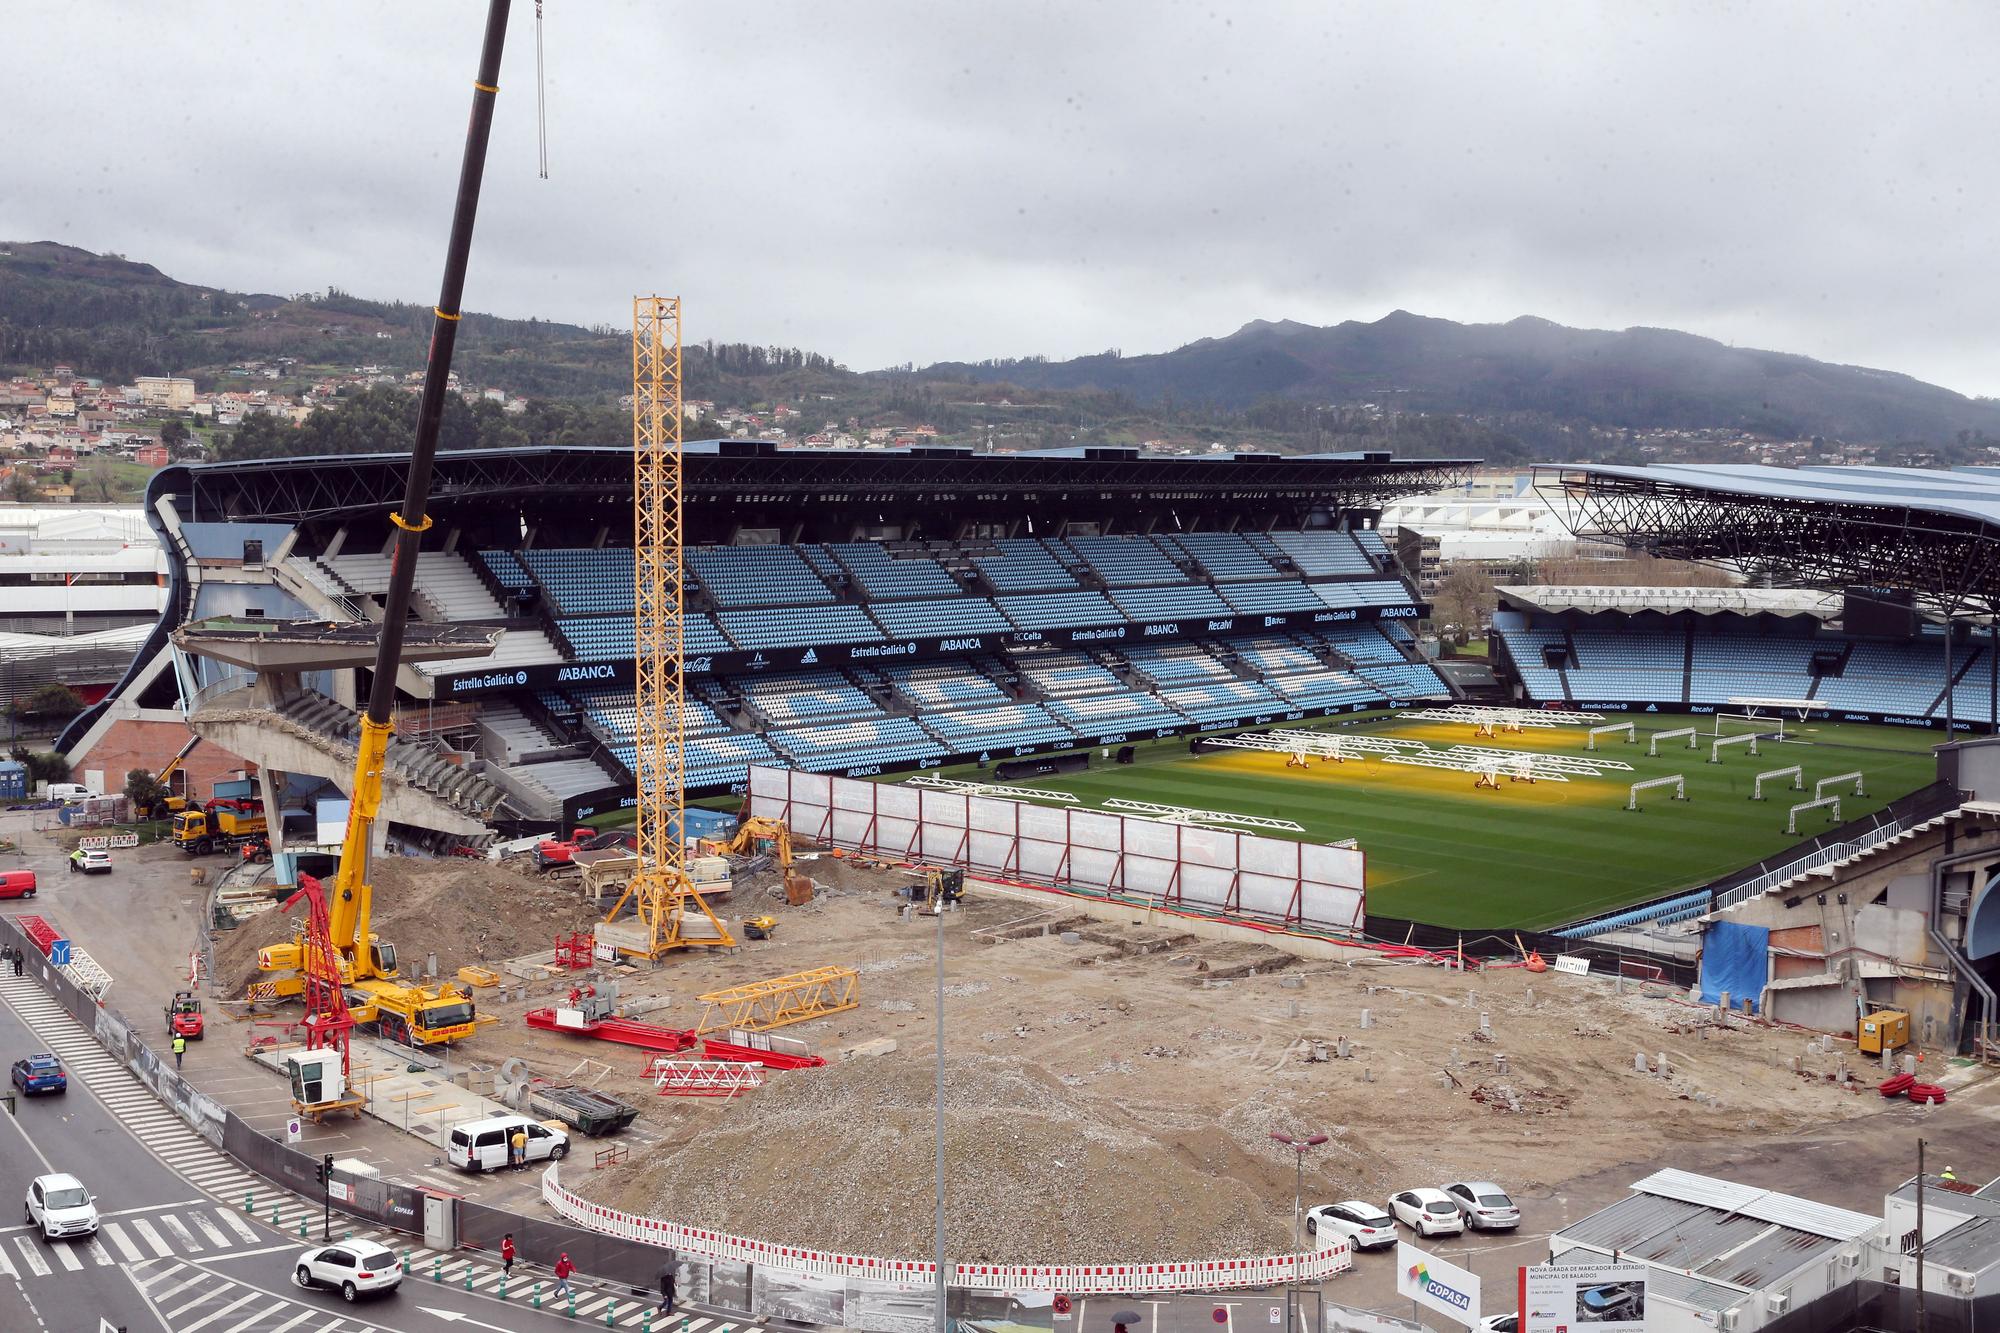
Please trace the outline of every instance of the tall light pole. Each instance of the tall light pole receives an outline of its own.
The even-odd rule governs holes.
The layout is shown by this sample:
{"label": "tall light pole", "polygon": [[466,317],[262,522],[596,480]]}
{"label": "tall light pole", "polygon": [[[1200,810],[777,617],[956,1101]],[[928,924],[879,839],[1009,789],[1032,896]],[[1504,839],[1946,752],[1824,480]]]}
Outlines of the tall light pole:
{"label": "tall light pole", "polygon": [[944,975],[945,971],[944,900],[941,892],[933,905],[936,913],[936,985],[935,1008],[936,1033],[935,1140],[935,1221],[936,1325],[937,1333],[948,1333],[945,1231],[945,1076]]}
{"label": "tall light pole", "polygon": [[1282,1132],[1275,1131],[1270,1134],[1271,1139],[1291,1149],[1295,1156],[1294,1254],[1295,1266],[1292,1282],[1287,1283],[1287,1333],[1292,1332],[1296,1299],[1296,1259],[1302,1251],[1302,1165],[1305,1154],[1312,1149],[1327,1142],[1330,1136],[1322,1133],[1305,1136],[1295,1136]]}

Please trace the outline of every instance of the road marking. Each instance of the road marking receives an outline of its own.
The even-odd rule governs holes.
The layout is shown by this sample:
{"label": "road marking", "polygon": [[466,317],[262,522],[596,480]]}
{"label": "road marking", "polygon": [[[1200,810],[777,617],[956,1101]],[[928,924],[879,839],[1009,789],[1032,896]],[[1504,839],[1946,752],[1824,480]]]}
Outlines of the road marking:
{"label": "road marking", "polygon": [[[268,1331],[268,1333],[283,1333],[310,1318],[314,1317],[318,1312],[308,1308],[303,1310],[292,1318],[274,1329]],[[227,1333],[237,1333],[234,1328]]]}
{"label": "road marking", "polygon": [[98,1266],[110,1266],[116,1262],[103,1244],[100,1236],[93,1236],[85,1247],[85,1252],[89,1254],[94,1264]]}
{"label": "road marking", "polygon": [[8,1258],[4,1247],[0,1247],[0,1276],[14,1279],[18,1279],[19,1275]]}
{"label": "road marking", "polygon": [[141,1261],[143,1257],[142,1253],[126,1235],[121,1226],[115,1222],[106,1222],[103,1226],[103,1233],[109,1237],[128,1262],[136,1263]]}
{"label": "road marking", "polygon": [[167,1244],[145,1218],[134,1218],[132,1225],[146,1245],[162,1258],[171,1257],[175,1252],[173,1248]]}
{"label": "road marking", "polygon": [[193,1275],[175,1286],[158,1294],[156,1300],[163,1302],[212,1276],[205,1270],[196,1268],[191,1270]]}
{"label": "road marking", "polygon": [[62,1266],[69,1271],[82,1271],[83,1266],[80,1260],[76,1257],[73,1244],[58,1243],[51,1246],[51,1250]]}
{"label": "road marking", "polygon": [[206,1316],[202,1319],[185,1327],[178,1333],[195,1333],[205,1326],[223,1318],[232,1312],[258,1298],[261,1293],[254,1291],[245,1291],[241,1297]]}
{"label": "road marking", "polygon": [[28,1237],[15,1237],[15,1243],[33,1276],[48,1276],[51,1270]]}
{"label": "road marking", "polygon": [[[178,1307],[167,1312],[170,1318],[178,1318],[211,1301],[223,1298],[230,1291],[236,1289],[237,1284],[227,1279],[220,1279],[217,1285],[193,1292],[192,1297]],[[202,1269],[199,1281],[203,1278],[218,1278],[216,1274]],[[169,1297],[161,1296],[162,1303]]]}
{"label": "road marking", "polygon": [[216,1249],[226,1249],[230,1244],[228,1237],[200,1211],[190,1211],[186,1218],[198,1228]]}
{"label": "road marking", "polygon": [[239,1218],[233,1210],[221,1209],[217,1213],[227,1225],[247,1244],[255,1244],[261,1239],[250,1226]]}
{"label": "road marking", "polygon": [[[134,1279],[135,1283],[142,1291],[153,1286],[177,1273],[186,1270],[188,1265],[176,1261],[172,1266],[159,1271],[141,1281],[135,1275]],[[142,1262],[148,1264],[156,1261],[147,1260]]]}
{"label": "road marking", "polygon": [[[252,1326],[283,1311],[287,1306],[286,1302],[280,1301],[257,1311],[238,1323],[221,1332],[224,1333],[243,1333]],[[280,1327],[289,1327],[291,1323],[296,1323],[312,1316],[316,1312],[307,1310],[295,1316],[288,1324]]]}
{"label": "road marking", "polygon": [[266,1255],[286,1251],[295,1251],[300,1248],[296,1240],[255,1249],[233,1251],[211,1257],[212,1261],[218,1262]]}
{"label": "road marking", "polygon": [[205,1247],[180,1220],[172,1214],[164,1214],[158,1219],[181,1243],[184,1250],[191,1251],[200,1251]]}

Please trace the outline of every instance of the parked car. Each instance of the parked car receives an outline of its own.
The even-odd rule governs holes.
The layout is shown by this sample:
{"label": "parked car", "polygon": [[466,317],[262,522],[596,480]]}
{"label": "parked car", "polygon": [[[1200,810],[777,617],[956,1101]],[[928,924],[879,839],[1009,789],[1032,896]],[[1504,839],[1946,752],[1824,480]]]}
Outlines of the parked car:
{"label": "parked car", "polygon": [[1308,1235],[1318,1237],[1323,1229],[1346,1238],[1358,1249],[1370,1249],[1393,1245],[1397,1238],[1394,1219],[1376,1205],[1358,1200],[1350,1200],[1337,1203],[1317,1206],[1308,1210],[1305,1216],[1305,1228]]}
{"label": "parked car", "polygon": [[1421,1187],[1396,1194],[1389,1200],[1389,1207],[1396,1220],[1410,1227],[1421,1237],[1464,1233],[1465,1224],[1464,1216],[1450,1196],[1437,1189]]}
{"label": "parked car", "polygon": [[568,1152],[568,1138],[564,1132],[522,1115],[506,1115],[468,1123],[453,1128],[449,1135],[448,1159],[457,1168],[472,1171],[499,1169],[508,1165],[509,1143],[516,1129],[526,1134],[526,1160],[561,1160]]}
{"label": "parked car", "polygon": [[54,1054],[45,1052],[28,1056],[13,1062],[10,1081],[25,1095],[66,1092],[66,1075],[58,1059]]}
{"label": "parked car", "polygon": [[94,873],[109,873],[113,867],[108,851],[101,849],[83,849],[79,848],[71,853],[69,859],[69,868],[71,872]]}
{"label": "parked car", "polygon": [[94,1235],[98,1229],[99,1221],[94,1198],[77,1178],[68,1174],[59,1173],[37,1177],[29,1185],[25,1202],[25,1211],[28,1224],[38,1227],[47,1239]]}
{"label": "parked car", "polygon": [[1520,1209],[1500,1187],[1489,1181],[1464,1181],[1445,1184],[1442,1189],[1458,1206],[1473,1230],[1514,1230],[1521,1222]]}
{"label": "parked car", "polygon": [[338,1290],[345,1301],[354,1302],[365,1294],[383,1294],[394,1291],[399,1285],[402,1277],[400,1262],[390,1250],[374,1242],[362,1239],[304,1250],[295,1261],[293,1280],[298,1287],[306,1289],[323,1288]]}
{"label": "parked car", "polygon": [[1519,1318],[1518,1312],[1510,1312],[1503,1314],[1488,1316],[1482,1319],[1479,1326],[1482,1333],[1517,1333]]}

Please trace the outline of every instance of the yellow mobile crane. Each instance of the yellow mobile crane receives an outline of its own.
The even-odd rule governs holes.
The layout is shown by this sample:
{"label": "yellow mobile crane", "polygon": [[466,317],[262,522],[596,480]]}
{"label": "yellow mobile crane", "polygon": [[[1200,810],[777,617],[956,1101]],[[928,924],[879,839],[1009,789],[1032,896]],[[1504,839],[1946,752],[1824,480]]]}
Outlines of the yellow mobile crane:
{"label": "yellow mobile crane", "polygon": [[[375,658],[367,710],[361,722],[350,808],[338,870],[327,905],[327,939],[336,957],[340,982],[354,993],[350,1005],[354,1022],[377,1022],[385,1036],[417,1044],[439,1043],[471,1034],[477,1022],[471,997],[451,983],[425,987],[400,980],[394,946],[378,940],[369,930],[372,902],[369,862],[381,804],[396,685],[421,535],[431,524],[427,509],[435,454],[461,306],[462,292],[496,94],[510,0],[490,0],[440,296],[434,320],[416,431],[401,508],[389,515],[396,528],[395,548]],[[252,998],[308,994],[306,967],[312,942],[304,927],[294,941],[260,950],[259,969],[288,975],[252,988]],[[308,997],[309,1009],[326,993],[339,1000],[339,990],[319,984]]]}
{"label": "yellow mobile crane", "polygon": [[[681,834],[685,777],[684,564],[682,493],[682,352],[680,299],[655,296],[634,298],[633,359],[636,784],[637,798],[638,868],[596,932],[597,940],[624,954],[655,959],[678,947],[735,946],[733,936],[689,880]],[[634,904],[635,921],[619,921],[628,901]]]}

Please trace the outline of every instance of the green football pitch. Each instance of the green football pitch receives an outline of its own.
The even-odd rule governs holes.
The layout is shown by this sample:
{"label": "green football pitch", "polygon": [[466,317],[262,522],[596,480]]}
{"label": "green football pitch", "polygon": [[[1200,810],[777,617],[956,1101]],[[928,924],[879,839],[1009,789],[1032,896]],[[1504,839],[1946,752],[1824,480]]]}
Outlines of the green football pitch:
{"label": "green football pitch", "polygon": [[[1107,765],[1095,754],[1088,772],[1014,783],[1069,791],[1090,806],[1114,797],[1297,821],[1309,841],[1355,838],[1365,854],[1368,913],[1450,927],[1544,928],[1707,882],[1836,826],[1827,809],[1802,813],[1797,834],[1785,833],[1788,809],[1813,793],[1790,791],[1783,780],[1766,783],[1766,800],[1751,801],[1755,774],[1799,764],[1807,783],[1857,770],[1865,775],[1866,797],[1841,792],[1843,821],[1869,813],[1935,779],[1934,733],[1867,724],[1788,723],[1785,743],[1764,739],[1757,757],[1744,745],[1724,747],[1720,763],[1709,763],[1714,718],[1631,713],[1604,720],[1635,723],[1636,742],[1600,737],[1599,756],[1633,766],[1603,775],[1474,789],[1475,775],[1387,764],[1371,758],[1288,767],[1285,754],[1227,750],[1191,756],[1185,738],[1139,746],[1134,765]],[[1582,755],[1587,741],[1583,727],[1535,728],[1478,739],[1469,725],[1409,720],[1390,715],[1317,723],[1316,730],[1417,739],[1435,749],[1459,744]],[[1641,810],[1624,809],[1633,782],[1679,774],[1686,778],[1687,802],[1672,801],[1670,788],[1641,793]],[[1700,748],[1689,750],[1685,737],[1663,741],[1657,758],[1646,755],[1651,734],[1698,724]],[[1725,719],[1724,735],[1744,727]]]}

